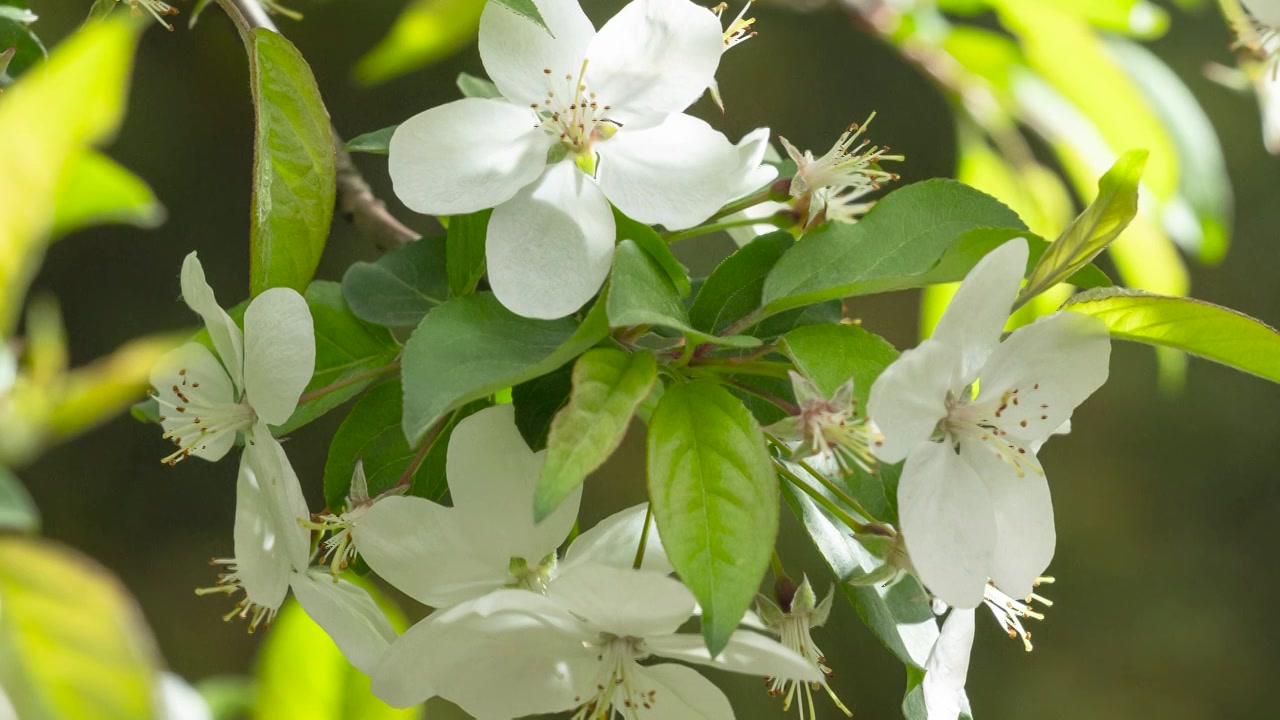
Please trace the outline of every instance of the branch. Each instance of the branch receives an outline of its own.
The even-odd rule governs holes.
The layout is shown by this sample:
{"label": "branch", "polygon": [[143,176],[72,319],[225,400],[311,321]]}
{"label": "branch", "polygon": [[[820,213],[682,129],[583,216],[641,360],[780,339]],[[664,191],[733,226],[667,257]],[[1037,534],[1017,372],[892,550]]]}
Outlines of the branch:
{"label": "branch", "polygon": [[[418,240],[421,236],[397,220],[387,209],[384,202],[377,198],[355,165],[338,131],[331,126],[337,166],[337,211],[361,233],[371,238],[379,249],[386,250]],[[280,33],[259,0],[216,0],[235,23],[248,47],[248,37],[255,28]]]}

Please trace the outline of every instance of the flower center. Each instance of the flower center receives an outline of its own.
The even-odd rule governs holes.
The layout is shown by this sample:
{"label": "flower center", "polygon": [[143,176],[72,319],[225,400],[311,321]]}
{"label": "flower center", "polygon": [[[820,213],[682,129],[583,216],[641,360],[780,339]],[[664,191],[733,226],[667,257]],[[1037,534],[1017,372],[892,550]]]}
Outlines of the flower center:
{"label": "flower center", "polygon": [[889,160],[902,161],[904,156],[886,154],[890,147],[873,145],[869,140],[861,137],[875,116],[874,112],[862,125],[854,123],[842,134],[829,152],[820,158],[815,159],[807,151],[793,180],[791,192],[793,197],[808,195],[822,188],[840,188],[838,197],[843,205],[859,197],[880,188],[882,182],[899,179],[896,174],[887,172],[879,168],[880,162]]}
{"label": "flower center", "polygon": [[354,541],[353,528],[356,521],[372,506],[372,502],[350,506],[344,514],[336,515],[331,513],[320,515],[314,520],[299,519],[299,523],[309,530],[316,531],[322,534],[328,533],[329,537],[320,544],[323,549],[321,561],[330,564],[330,572],[336,582],[341,572],[347,568],[358,557],[358,549]]}
{"label": "flower center", "polygon": [[227,402],[210,397],[201,387],[199,379],[186,368],[181,368],[171,386],[165,391],[152,391],[151,394],[160,407],[160,420],[165,430],[163,437],[172,441],[179,449],[161,460],[172,467],[195,451],[205,449],[213,438],[220,433],[233,433],[252,427],[256,420],[256,415],[246,400]]}
{"label": "flower center", "polygon": [[236,617],[249,620],[248,632],[253,633],[261,625],[269,627],[279,608],[271,608],[256,604],[248,596],[238,575],[237,561],[233,558],[229,559],[215,559],[210,561],[211,565],[226,567],[226,572],[218,573],[215,587],[195,589],[196,594],[201,596],[218,593],[231,595],[244,590],[244,595],[230,612],[223,616],[224,622]]}
{"label": "flower center", "polygon": [[545,594],[557,563],[557,556],[553,553],[539,561],[536,565],[532,565],[524,558],[511,558],[509,566],[509,574],[511,578],[509,586],[527,590],[541,594]]}
{"label": "flower center", "polygon": [[1048,419],[1049,404],[1040,401],[1041,383],[1036,383],[1025,391],[1017,387],[1006,390],[997,397],[981,403],[974,401],[972,388],[967,388],[958,395],[949,392],[946,399],[947,416],[940,422],[939,429],[958,443],[966,439],[982,442],[992,449],[1001,459],[1011,465],[1021,478],[1028,469],[1037,474],[1043,473],[1028,451],[1027,437],[1048,436],[1054,428],[1040,428]]}
{"label": "flower center", "polygon": [[836,706],[847,716],[852,717],[852,712],[842,703],[828,684],[827,679],[833,676],[833,670],[825,665],[825,656],[811,638],[811,614],[806,612],[784,614],[776,629],[780,636],[780,643],[815,664],[824,675],[824,679],[819,683],[808,683],[792,679],[780,678],[767,678],[769,695],[783,698],[783,711],[789,711],[799,688],[804,696],[798,707],[801,718],[816,718],[816,712],[812,692],[820,688],[825,690]]}
{"label": "flower center", "polygon": [[[1033,592],[1030,596],[1021,601],[1014,599],[999,589],[989,581],[984,592],[984,603],[992,612],[996,619],[1008,633],[1011,639],[1022,639],[1027,652],[1032,651],[1033,647],[1030,641],[1031,633],[1025,628],[1021,620],[1028,619],[1044,620],[1044,615],[1031,609],[1031,602],[1038,602],[1046,607],[1051,607],[1053,602]],[[1053,583],[1055,578],[1046,576],[1035,579],[1034,586]]]}
{"label": "flower center", "polygon": [[594,695],[587,697],[575,697],[575,701],[582,704],[571,720],[610,720],[616,715],[625,718],[639,718],[642,712],[653,710],[658,700],[658,694],[654,688],[645,686],[643,675],[635,661],[648,655],[642,639],[602,634],[596,646],[600,651],[597,657],[599,663]]}
{"label": "flower center", "polygon": [[540,122],[539,126],[549,135],[558,139],[560,151],[573,154],[581,167],[585,163],[584,172],[592,173],[594,169],[594,159],[591,149],[594,141],[611,138],[620,125],[607,119],[605,115],[611,108],[598,99],[585,83],[585,71],[589,62],[585,59],[576,77],[571,73],[563,75],[563,82],[558,82],[554,79],[557,74],[550,68],[544,68],[548,88],[546,97],[543,102],[530,104]]}
{"label": "flower center", "polygon": [[[169,30],[172,31],[173,27],[163,19],[164,16],[177,15],[179,11],[165,2],[158,0],[126,0],[130,6],[131,10],[131,14],[136,16],[141,15],[141,10],[144,9],[148,12],[158,21]],[[122,0],[115,0],[119,2]]]}
{"label": "flower center", "polygon": [[[751,26],[756,22],[755,18],[745,18],[746,14],[750,9],[754,0],[747,0],[741,11],[727,26],[723,34],[725,51],[757,35]],[[718,19],[722,19],[724,13],[728,7],[728,2],[723,2],[712,9]]]}
{"label": "flower center", "polygon": [[810,439],[810,447],[812,454],[832,457],[842,473],[847,475],[855,466],[870,474],[875,474],[875,460],[870,447],[880,437],[864,418],[859,418],[854,409],[836,407],[830,402],[825,401],[802,407],[800,418],[805,436]]}

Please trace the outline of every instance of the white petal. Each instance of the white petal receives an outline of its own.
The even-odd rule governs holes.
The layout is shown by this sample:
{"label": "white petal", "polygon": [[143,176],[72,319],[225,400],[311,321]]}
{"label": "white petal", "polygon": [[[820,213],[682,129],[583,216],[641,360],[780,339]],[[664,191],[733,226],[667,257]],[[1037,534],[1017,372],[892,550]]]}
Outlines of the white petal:
{"label": "white petal", "polygon": [[410,707],[438,694],[477,718],[513,718],[568,709],[575,705],[575,684],[571,668],[585,661],[596,664],[592,651],[582,646],[583,635],[572,632],[574,620],[548,600],[528,591],[502,591],[465,605],[427,617],[395,641],[371,675],[373,693],[393,707]]}
{"label": "white petal", "polygon": [[711,682],[694,669],[674,664],[658,664],[651,666],[635,666],[636,686],[655,692],[651,703],[657,716],[665,720],[734,720],[733,708],[726,696]]}
{"label": "white petal", "polygon": [[[647,513],[649,503],[642,503],[631,508],[619,512],[603,520],[592,528],[580,534],[568,548],[560,566],[563,571],[577,564],[600,564],[618,568],[632,568]],[[642,569],[668,574],[674,571],[667,557],[658,532],[656,521],[650,517],[649,530],[641,565]]]}
{"label": "white petal", "polygon": [[923,690],[928,720],[956,720],[959,716],[965,695],[964,691],[974,636],[974,613],[972,609],[954,609],[944,622],[940,636],[925,666],[926,673],[923,682]]}
{"label": "white petal", "polygon": [[920,579],[933,593],[952,606],[972,608],[982,601],[996,538],[993,512],[986,488],[972,468],[946,444],[926,441],[912,450],[903,468],[898,491],[901,528],[908,552]]}
{"label": "white petal", "polygon": [[1027,242],[1021,238],[1014,238],[984,256],[967,276],[955,294],[932,334],[932,338],[961,350],[962,364],[959,375],[966,384],[976,378],[978,371],[998,344],[1026,270],[1028,251]]}
{"label": "white petal", "polygon": [[289,551],[288,532],[280,526],[278,504],[271,489],[270,464],[252,456],[247,447],[240,464],[236,495],[236,513],[234,527],[234,547],[237,576],[249,600],[263,608],[278,609],[284,600],[295,565]]}
{"label": "white petal", "polygon": [[[228,408],[236,403],[235,390],[225,368],[206,347],[197,343],[186,343],[163,356],[152,368],[150,381],[162,403],[160,414],[166,418],[160,422],[165,431],[174,431],[189,427],[202,408],[223,406]],[[220,432],[211,435],[191,454],[215,462],[224,457],[234,444],[236,436],[235,432]],[[172,389],[177,385],[190,404],[180,398]],[[187,412],[177,413],[166,406],[187,408]]]}
{"label": "white petal", "polygon": [[770,153],[769,139],[771,131],[767,128],[758,128],[745,135],[735,146],[739,155],[739,166],[733,177],[740,179],[737,189],[730,194],[730,201],[741,199],[764,188],[776,179],[778,172],[775,166],[764,162],[766,155]]}
{"label": "white petal", "polygon": [[615,221],[607,200],[596,183],[578,170],[571,159],[551,165],[536,183],[522,190],[511,200],[495,208],[488,226],[486,257],[490,283],[497,298],[511,311],[526,317],[552,319],[567,316],[582,307],[601,288],[611,265],[616,235]]}
{"label": "white petal", "polygon": [[868,415],[883,435],[883,444],[872,448],[875,454],[882,461],[892,463],[899,462],[919,443],[928,439],[939,422],[947,413],[945,400],[961,363],[960,352],[953,346],[926,339],[916,348],[903,352],[874,382],[870,391],[867,408]]}
{"label": "white petal", "polygon": [[196,253],[192,252],[184,259],[180,281],[183,299],[190,308],[202,317],[217,352],[236,386],[241,387],[243,357],[241,331],[228,314],[218,305],[213,290],[208,284]]}
{"label": "white petal", "polygon": [[[162,672],[159,677],[158,687],[159,709],[157,720],[211,720],[213,716],[208,705],[198,691],[180,677],[170,672]],[[0,703],[0,718],[17,716],[6,716],[2,703]]]}
{"label": "white petal", "polygon": [[664,657],[740,673],[800,680],[819,683],[823,677],[816,665],[772,638],[747,630],[739,630],[732,634],[722,653],[712,660],[701,635],[677,634],[647,639],[646,645],[654,654]]}
{"label": "white petal", "polygon": [[[1264,144],[1268,152],[1274,155],[1280,153],[1280,53],[1276,53],[1264,66],[1254,82],[1262,116],[1262,126]],[[1276,9],[1277,15],[1280,15],[1280,9]]]}
{"label": "white petal", "polygon": [[1280,0],[1244,0],[1243,4],[1250,13],[1262,23],[1273,28],[1280,28]]}
{"label": "white petal", "polygon": [[1055,521],[1049,487],[1044,472],[1025,471],[1021,477],[1006,463],[980,447],[972,451],[966,447],[963,455],[982,479],[987,489],[995,519],[996,541],[988,574],[998,587],[1014,597],[1025,597],[1030,594],[1035,580],[1045,571],[1053,557],[1056,545]]}
{"label": "white petal", "polygon": [[464,513],[462,522],[472,523],[465,532],[490,536],[486,541],[505,552],[507,558],[522,558],[533,564],[557,550],[568,535],[576,519],[581,498],[581,487],[568,496],[554,512],[540,523],[534,524],[533,507],[534,492],[545,458],[545,451],[534,453],[529,449],[515,424],[514,406],[506,404],[484,409],[466,418],[456,426],[450,438],[446,463],[446,470],[454,507]]}
{"label": "white petal", "polygon": [[392,137],[389,148],[388,168],[396,195],[408,207],[420,213],[442,215],[465,214],[500,205],[539,177],[546,165],[546,154],[553,141],[539,126],[539,120],[531,109],[498,100],[467,98],[440,106],[414,116],[398,127]]}
{"label": "white petal", "polygon": [[314,371],[316,350],[313,323],[309,308],[301,295],[290,288],[272,288],[263,292],[251,302],[244,316],[245,331],[244,336],[244,384],[247,400],[260,419],[270,425],[282,425],[291,416]]}
{"label": "white petal", "polygon": [[1069,420],[1076,407],[1105,382],[1109,372],[1110,341],[1107,329],[1101,320],[1078,313],[1060,312],[1018,329],[999,345],[982,370],[978,403],[1000,403],[1005,394],[1017,389],[1016,404],[1010,399],[1000,414],[1001,427],[1027,444],[1045,440]]}
{"label": "white petal", "polygon": [[312,569],[305,573],[295,573],[291,585],[295,597],[309,616],[329,634],[348,661],[363,673],[369,674],[397,636],[385,614],[365,590],[345,580],[336,581],[324,570]]}
{"label": "white petal", "polygon": [[587,85],[603,103],[612,106],[611,114],[626,123],[633,116],[648,113],[680,113],[700,97],[713,81],[723,50],[723,35],[719,20],[708,9],[687,0],[633,0],[603,26],[588,48]]}
{"label": "white petal", "polygon": [[[785,204],[773,201],[766,201],[724,218],[727,222],[742,219],[764,219],[769,218],[781,211],[788,210],[789,206]],[[771,223],[762,223],[760,224],[730,228],[727,232],[739,247],[746,245],[757,237],[780,229]]]}
{"label": "white petal", "polygon": [[[479,31],[479,51],[486,71],[503,96],[518,104],[526,106],[544,100],[549,88],[549,79],[555,79],[555,88],[558,92],[564,85],[563,78],[567,74],[577,78],[595,30],[576,0],[536,0],[536,5],[550,32],[498,3],[487,3],[482,13]],[[543,70],[551,70],[550,78]]]}
{"label": "white petal", "polygon": [[455,509],[445,508],[423,498],[390,496],[379,500],[353,522],[352,537],[359,552],[371,569],[387,582],[420,602],[433,607],[448,607],[482,595],[504,585],[509,579],[508,566],[510,558],[482,539],[496,528],[468,527],[460,524],[460,513]]}
{"label": "white petal", "polygon": [[579,565],[558,576],[548,587],[547,596],[575,614],[584,618],[605,632],[620,636],[653,637],[674,633],[693,614],[696,604],[693,594],[680,582],[662,573],[640,570],[614,568],[602,565]]}
{"label": "white petal", "polygon": [[272,437],[266,425],[260,422],[251,432],[250,439],[245,449],[243,462],[248,462],[257,474],[259,483],[265,493],[265,501],[274,518],[280,544],[287,555],[294,570],[303,571],[309,566],[310,544],[310,532],[300,524],[311,516],[297,476],[281,444]]}
{"label": "white petal", "polygon": [[688,228],[703,222],[734,197],[745,182],[741,155],[725,136],[700,119],[673,113],[660,123],[646,128],[623,127],[614,137],[595,145],[600,158],[597,176],[601,188],[610,201],[629,217],[645,224],[660,224],[672,229]]}

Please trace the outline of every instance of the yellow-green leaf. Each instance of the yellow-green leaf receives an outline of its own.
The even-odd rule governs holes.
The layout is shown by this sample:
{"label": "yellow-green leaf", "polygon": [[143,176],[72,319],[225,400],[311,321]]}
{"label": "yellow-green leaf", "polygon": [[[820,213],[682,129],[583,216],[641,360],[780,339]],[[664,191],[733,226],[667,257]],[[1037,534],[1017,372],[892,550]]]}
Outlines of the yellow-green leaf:
{"label": "yellow-green leaf", "polygon": [[476,37],[481,13],[485,3],[481,0],[415,0],[401,14],[386,37],[357,63],[355,70],[356,77],[362,82],[370,84],[379,83],[446,58],[464,47]]}
{"label": "yellow-green leaf", "polygon": [[72,162],[58,189],[51,235],[58,237],[92,225],[107,224],[127,224],[151,229],[161,224],[165,218],[165,211],[146,182],[104,155],[88,150]]}

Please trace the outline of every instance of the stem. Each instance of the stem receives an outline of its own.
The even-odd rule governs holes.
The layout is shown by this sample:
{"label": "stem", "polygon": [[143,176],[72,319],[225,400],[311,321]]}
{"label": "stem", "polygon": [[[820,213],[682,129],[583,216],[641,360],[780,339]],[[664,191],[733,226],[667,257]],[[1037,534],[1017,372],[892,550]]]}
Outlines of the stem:
{"label": "stem", "polygon": [[770,224],[781,227],[773,218],[744,218],[736,220],[716,222],[681,231],[664,233],[662,237],[669,244],[682,240],[733,228],[764,224]]}
{"label": "stem", "polygon": [[[337,130],[330,125],[336,159],[337,211],[362,233],[372,238],[378,249],[386,250],[417,240],[421,236],[395,219],[387,210],[385,204],[375,196],[345,149],[345,144]],[[217,0],[239,31],[248,50],[254,29],[263,29],[278,33],[278,29],[258,0]],[[251,55],[249,63],[255,62]]]}
{"label": "stem", "polygon": [[794,486],[803,492],[843,523],[855,533],[863,533],[868,532],[869,526],[856,520],[850,514],[805,481],[794,474],[781,459],[774,458],[774,463],[778,472]]}
{"label": "stem", "polygon": [[645,519],[637,550],[633,564],[634,569],[641,569],[643,559],[647,544],[647,539],[652,518],[652,502],[647,506]]}
{"label": "stem", "polygon": [[300,397],[298,403],[300,405],[345,387],[355,384],[371,377],[376,377],[391,371],[399,366],[398,360],[387,365],[367,371],[358,374],[335,382],[329,385],[305,394]]}
{"label": "stem", "polygon": [[701,360],[691,365],[691,367],[715,373],[755,375],[789,379],[790,364],[762,361],[734,362],[730,359],[717,359]]}
{"label": "stem", "polygon": [[789,402],[773,394],[745,384],[729,378],[722,378],[721,380],[724,384],[729,385],[756,396],[775,405],[786,412],[791,415],[796,415],[800,413],[799,406]]}
{"label": "stem", "polygon": [[829,491],[865,518],[873,522],[878,521],[861,503],[849,495],[842,489],[825,476],[812,467],[807,460],[803,460],[798,463],[811,475],[816,479]]}
{"label": "stem", "polygon": [[719,334],[721,337],[730,336],[736,334],[742,330],[753,326],[761,321],[765,316],[765,312],[763,306],[752,312],[723,329]]}
{"label": "stem", "polygon": [[748,197],[725,206],[709,219],[715,221],[742,211],[760,204],[769,200],[772,193],[772,188],[770,187],[756,195]]}

